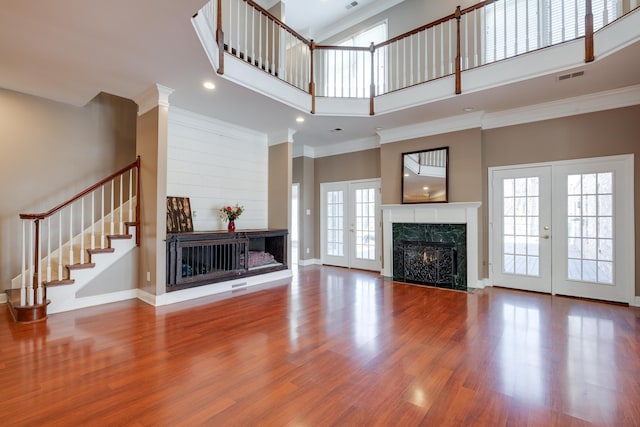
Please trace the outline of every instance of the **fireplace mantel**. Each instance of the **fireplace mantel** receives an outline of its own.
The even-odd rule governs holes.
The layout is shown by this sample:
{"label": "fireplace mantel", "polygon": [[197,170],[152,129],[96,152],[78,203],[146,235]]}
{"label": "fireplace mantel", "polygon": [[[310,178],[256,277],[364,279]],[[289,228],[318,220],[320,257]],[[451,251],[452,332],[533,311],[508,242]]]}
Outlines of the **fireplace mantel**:
{"label": "fireplace mantel", "polygon": [[458,203],[449,203],[386,205],[381,206],[383,214],[383,264],[382,275],[389,278],[393,276],[393,261],[392,224],[397,223],[451,224],[466,224],[467,228],[466,236],[467,258],[467,287],[481,287],[478,278],[478,216],[481,202],[460,202]]}

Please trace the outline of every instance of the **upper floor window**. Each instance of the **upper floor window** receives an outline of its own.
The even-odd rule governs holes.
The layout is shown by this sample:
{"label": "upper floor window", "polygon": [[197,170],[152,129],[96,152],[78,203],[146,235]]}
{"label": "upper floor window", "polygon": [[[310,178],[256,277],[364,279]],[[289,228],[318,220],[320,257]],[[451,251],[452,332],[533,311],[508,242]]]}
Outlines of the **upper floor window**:
{"label": "upper floor window", "polygon": [[[499,0],[486,7],[485,18],[485,29],[484,52],[485,63],[496,61],[547,46],[582,37],[585,33],[585,2],[573,0]],[[621,15],[621,0],[592,0],[592,9],[594,20],[594,30],[597,30]]]}
{"label": "upper floor window", "polygon": [[[324,96],[347,97],[369,97],[369,89],[371,82],[371,55],[369,51],[357,51],[339,50],[328,56],[326,61],[327,81],[324,90]],[[343,41],[337,46],[350,47],[367,47],[372,43],[377,44],[387,40],[387,22],[384,21]],[[384,69],[385,63],[384,58],[376,60],[376,75],[384,75]]]}

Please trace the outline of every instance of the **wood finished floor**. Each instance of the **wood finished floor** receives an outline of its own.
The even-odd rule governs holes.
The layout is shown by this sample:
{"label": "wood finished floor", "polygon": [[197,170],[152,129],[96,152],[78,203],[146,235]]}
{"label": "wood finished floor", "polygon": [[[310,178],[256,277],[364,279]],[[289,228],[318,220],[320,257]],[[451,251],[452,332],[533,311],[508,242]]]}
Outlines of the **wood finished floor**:
{"label": "wood finished floor", "polygon": [[0,424],[7,426],[23,425],[242,426],[414,426],[578,426],[583,425],[640,426],[640,309],[492,288],[466,293],[388,282],[371,273],[316,266],[301,269],[290,282],[224,299],[222,295],[157,309],[135,300],[49,316],[47,323],[26,326],[13,323],[5,305],[0,306]]}

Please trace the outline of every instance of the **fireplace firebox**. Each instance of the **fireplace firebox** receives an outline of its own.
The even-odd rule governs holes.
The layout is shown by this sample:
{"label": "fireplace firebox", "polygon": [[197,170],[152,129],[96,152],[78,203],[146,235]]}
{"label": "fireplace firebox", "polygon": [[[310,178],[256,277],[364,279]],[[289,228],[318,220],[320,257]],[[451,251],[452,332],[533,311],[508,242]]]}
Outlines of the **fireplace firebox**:
{"label": "fireplace firebox", "polygon": [[453,288],[455,284],[455,279],[457,275],[457,251],[454,243],[449,243],[418,241],[408,241],[404,240],[399,242],[399,246],[402,253],[401,257],[402,265],[400,270],[401,276],[401,280],[406,282],[439,286]]}

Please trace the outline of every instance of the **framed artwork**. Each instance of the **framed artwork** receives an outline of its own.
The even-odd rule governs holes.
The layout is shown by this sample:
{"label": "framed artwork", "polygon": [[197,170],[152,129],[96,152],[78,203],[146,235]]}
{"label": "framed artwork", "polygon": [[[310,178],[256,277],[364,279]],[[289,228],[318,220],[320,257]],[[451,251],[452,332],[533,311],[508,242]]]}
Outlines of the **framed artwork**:
{"label": "framed artwork", "polygon": [[167,233],[176,233],[193,232],[193,225],[189,197],[181,197],[169,196],[167,199]]}
{"label": "framed artwork", "polygon": [[432,149],[402,154],[402,203],[446,203],[448,199],[448,147],[441,147],[443,148]]}

